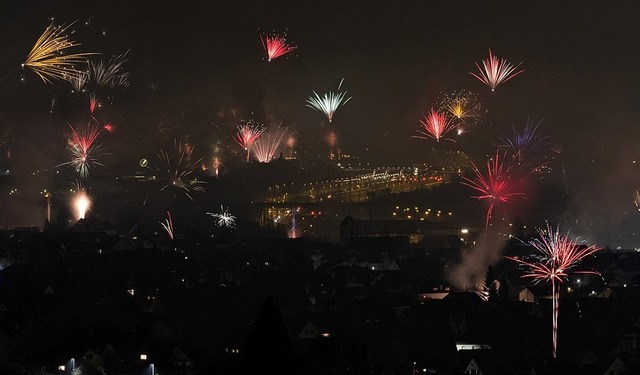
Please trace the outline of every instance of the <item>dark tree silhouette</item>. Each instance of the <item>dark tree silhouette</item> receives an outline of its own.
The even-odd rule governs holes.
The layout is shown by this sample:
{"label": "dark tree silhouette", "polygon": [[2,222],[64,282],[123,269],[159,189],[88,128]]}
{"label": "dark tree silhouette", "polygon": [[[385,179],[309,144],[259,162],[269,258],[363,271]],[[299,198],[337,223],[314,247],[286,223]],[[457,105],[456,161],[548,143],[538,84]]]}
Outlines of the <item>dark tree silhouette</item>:
{"label": "dark tree silhouette", "polygon": [[257,314],[257,318],[253,323],[247,337],[243,353],[242,362],[244,363],[245,373],[249,374],[264,373],[269,373],[287,374],[291,372],[291,367],[294,354],[293,349],[288,333],[287,329],[283,322],[282,317],[271,296],[266,298]]}

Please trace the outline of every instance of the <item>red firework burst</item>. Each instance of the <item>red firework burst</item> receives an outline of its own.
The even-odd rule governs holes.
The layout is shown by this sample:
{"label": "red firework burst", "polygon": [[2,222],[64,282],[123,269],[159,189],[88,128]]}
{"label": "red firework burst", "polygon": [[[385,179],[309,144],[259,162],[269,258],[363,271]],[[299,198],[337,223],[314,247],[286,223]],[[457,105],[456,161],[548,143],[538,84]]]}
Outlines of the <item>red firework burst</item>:
{"label": "red firework burst", "polygon": [[266,130],[264,126],[256,122],[250,120],[243,124],[237,126],[238,131],[234,139],[241,147],[247,150],[247,154],[246,158],[247,164],[250,160],[250,150],[252,146],[255,142],[264,132]]}
{"label": "red firework burst", "polygon": [[[428,115],[427,114],[423,120],[419,120],[422,127],[423,128],[416,131],[422,135],[414,136],[416,138],[427,139],[431,138],[436,140],[437,142],[449,132],[457,127],[452,118],[448,118],[445,114],[439,112],[432,108]],[[446,138],[448,140],[454,140]]]}
{"label": "red firework burst", "polygon": [[103,127],[106,132],[112,133],[116,131],[117,126],[112,124],[113,123],[106,123]]}
{"label": "red firework burst", "polygon": [[487,159],[487,172],[485,176],[472,162],[472,167],[476,178],[472,179],[464,177],[461,183],[470,187],[480,193],[472,198],[489,201],[489,205],[486,216],[486,227],[491,218],[495,205],[501,203],[507,204],[518,198],[523,198],[527,195],[521,191],[523,179],[512,176],[512,170],[510,166],[506,166],[497,151],[495,158]]}
{"label": "red firework burst", "polygon": [[286,34],[284,35],[270,34],[272,35],[261,35],[261,41],[267,55],[268,61],[272,61],[274,59],[289,53],[296,49],[297,47],[288,43],[286,39]]}
{"label": "red firework burst", "polygon": [[79,131],[70,126],[72,132],[68,141],[68,150],[70,151],[72,159],[68,162],[60,165],[69,165],[73,166],[78,174],[84,179],[88,178],[90,167],[93,165],[98,165],[102,166],[102,164],[97,161],[96,158],[101,152],[102,146],[96,142],[102,131],[102,129],[89,123],[86,128]]}
{"label": "red firework burst", "polygon": [[594,271],[582,271],[574,270],[584,258],[601,250],[601,247],[593,246],[581,246],[577,244],[577,240],[570,240],[567,235],[561,236],[558,229],[554,232],[547,223],[546,229],[538,229],[539,238],[528,243],[538,252],[531,261],[525,260],[515,257],[505,257],[524,266],[529,270],[521,277],[533,279],[534,283],[550,282],[552,286],[553,332],[553,357],[556,358],[558,319],[559,293],[559,285],[566,281],[570,273],[595,274],[600,274]]}

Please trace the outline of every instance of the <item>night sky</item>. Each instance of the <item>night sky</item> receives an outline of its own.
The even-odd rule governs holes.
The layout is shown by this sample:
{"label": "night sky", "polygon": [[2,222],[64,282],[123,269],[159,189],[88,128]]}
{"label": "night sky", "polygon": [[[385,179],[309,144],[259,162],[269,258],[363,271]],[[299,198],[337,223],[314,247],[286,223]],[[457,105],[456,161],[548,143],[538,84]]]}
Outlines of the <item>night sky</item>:
{"label": "night sky", "polygon": [[[5,1],[0,14],[1,55],[0,72],[3,76],[20,66],[35,41],[54,16],[56,24],[75,22],[76,38],[84,44],[78,50],[102,53],[105,59],[128,51],[131,86],[102,110],[119,128],[107,145],[113,152],[108,167],[125,171],[156,152],[158,146],[148,141],[150,129],[163,120],[171,122],[177,136],[205,134],[217,120],[216,113],[220,108],[239,108],[244,119],[252,118],[265,123],[282,121],[297,132],[300,151],[313,156],[326,150],[322,139],[328,128],[322,115],[304,106],[313,89],[320,93],[336,88],[342,78],[351,100],[335,114],[334,125],[344,152],[376,165],[408,165],[425,161],[425,150],[436,147],[463,151],[478,162],[494,152],[498,137],[509,137],[528,120],[543,120],[540,130],[563,148],[572,219],[602,213],[613,226],[637,212],[631,196],[640,185],[639,162],[640,74],[640,3],[633,1],[335,1],[132,1]],[[79,119],[74,99],[70,99],[66,83],[45,84],[29,70],[16,71],[0,82],[0,122],[12,129],[9,165],[14,175],[64,162],[67,125]],[[486,111],[481,123],[460,142],[444,144],[414,138],[420,119],[445,94],[462,88],[476,92]],[[487,56],[489,47],[497,55],[518,64],[526,71],[492,92],[469,74]],[[286,31],[297,51],[269,63],[264,59],[259,33]]]}

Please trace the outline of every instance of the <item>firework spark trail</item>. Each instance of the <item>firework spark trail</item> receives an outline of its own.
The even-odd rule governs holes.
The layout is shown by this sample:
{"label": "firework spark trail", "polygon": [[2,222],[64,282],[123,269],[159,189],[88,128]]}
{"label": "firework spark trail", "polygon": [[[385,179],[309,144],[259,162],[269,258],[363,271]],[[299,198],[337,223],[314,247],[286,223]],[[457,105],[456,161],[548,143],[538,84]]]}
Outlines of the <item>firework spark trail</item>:
{"label": "firework spark trail", "polygon": [[164,222],[160,222],[160,223],[163,228],[167,233],[172,241],[173,239],[174,241],[174,232],[172,219],[171,215],[169,211],[167,211],[167,215],[168,217]]}
{"label": "firework spark trail", "polygon": [[[434,109],[432,109],[420,122],[422,129],[416,130],[421,136],[412,136],[416,138],[426,139],[432,138],[438,142],[442,138],[449,132],[457,127],[451,118],[447,118],[446,114],[438,112]],[[445,139],[453,141],[452,139],[444,138]]]}
{"label": "firework spark trail", "polygon": [[224,208],[221,204],[221,212],[219,213],[215,213],[207,212],[207,215],[209,215],[213,217],[218,221],[216,222],[219,227],[224,227],[231,228],[235,227],[235,216],[231,215],[228,211],[228,209],[224,209]]}
{"label": "firework spark trail", "polygon": [[91,168],[94,165],[105,166],[96,160],[102,150],[102,145],[96,142],[102,131],[102,129],[89,123],[83,131],[77,131],[70,125],[72,133],[68,141],[67,148],[71,155],[72,159],[68,162],[59,165],[71,165],[82,179],[87,179]]}
{"label": "firework spark trail", "polygon": [[332,130],[327,134],[326,139],[327,143],[329,144],[330,148],[329,158],[333,160],[335,158],[334,149],[337,143],[337,136],[336,131]]}
{"label": "firework spark trail", "polygon": [[218,157],[214,157],[212,163],[212,167],[213,167],[216,178],[216,180],[219,176],[219,172],[221,165],[222,167],[222,162],[220,158]]}
{"label": "firework spark trail", "polygon": [[0,123],[0,150],[4,145],[9,145],[11,137],[12,131],[11,127],[6,123]]}
{"label": "firework spark trail", "polygon": [[[551,152],[556,155],[555,156],[559,158],[564,152],[563,148],[560,144],[556,144],[551,147]],[[563,178],[565,187],[565,193],[568,197],[569,196],[569,192],[567,180],[565,167],[563,162],[561,160],[561,166],[563,174]]]}
{"label": "firework spark trail", "polygon": [[567,280],[570,273],[593,274],[600,274],[595,271],[582,271],[574,270],[584,258],[603,249],[599,246],[579,246],[576,240],[569,239],[567,235],[560,235],[558,227],[555,232],[547,223],[546,229],[538,229],[539,238],[528,243],[538,252],[532,261],[525,260],[515,257],[505,257],[526,267],[528,272],[521,277],[533,279],[534,283],[550,282],[552,286],[552,304],[553,316],[552,321],[553,335],[552,339],[553,349],[553,355],[555,359],[557,352],[558,313],[560,285]]}
{"label": "firework spark trail", "polygon": [[524,71],[524,70],[515,71],[522,63],[517,64],[515,66],[503,59],[493,55],[489,48],[489,57],[481,62],[483,66],[482,69],[479,64],[475,63],[479,71],[479,75],[472,72],[469,73],[474,77],[479,80],[494,91],[498,85],[509,80]]}
{"label": "firework spark trail", "polygon": [[296,138],[292,135],[291,134],[287,140],[287,145],[289,148],[289,158],[293,158],[294,148],[294,147],[296,143]]}
{"label": "firework spark trail", "polygon": [[36,42],[31,50],[22,66],[30,69],[35,73],[46,83],[51,83],[53,79],[70,80],[82,74],[76,67],[85,64],[87,56],[93,55],[96,53],[66,53],[68,49],[81,45],[69,35],[72,33],[69,29],[72,24],[57,26],[50,24]]}
{"label": "firework spark trail", "polygon": [[313,92],[314,96],[309,97],[306,101],[307,102],[306,106],[324,114],[327,118],[329,122],[332,122],[332,118],[339,107],[345,105],[352,97],[345,98],[348,91],[342,92],[339,91],[344,80],[344,77],[339,84],[337,92],[329,91],[321,97],[314,90]]}
{"label": "firework spark trail", "polygon": [[291,229],[290,229],[288,234],[288,238],[297,238],[299,237],[298,230],[297,219],[297,215],[296,215],[299,210],[299,208],[297,209],[292,207],[291,210]]}
{"label": "firework spark trail", "polygon": [[493,210],[496,204],[503,203],[507,204],[518,198],[523,198],[527,195],[519,190],[523,181],[512,175],[510,166],[505,166],[503,160],[497,151],[495,158],[487,159],[487,174],[485,175],[472,163],[472,168],[475,174],[475,179],[464,177],[461,183],[477,191],[481,194],[470,198],[489,201],[489,206],[487,210],[485,226],[487,227],[492,216]]}
{"label": "firework spark trail", "polygon": [[539,168],[545,164],[545,162],[537,163],[537,164],[531,160],[535,157],[535,153],[545,146],[550,137],[542,134],[537,130],[541,122],[540,120],[536,123],[528,120],[521,134],[513,126],[513,131],[514,135],[512,139],[504,139],[502,140],[507,148],[511,153],[514,160],[516,160],[519,164],[529,166],[531,170]]}
{"label": "firework spark trail", "polygon": [[191,160],[191,155],[194,148],[187,148],[180,142],[175,141],[173,149],[171,153],[161,149],[158,154],[158,158],[163,166],[160,168],[152,168],[160,174],[160,178],[168,182],[160,190],[173,189],[175,199],[175,191],[181,192],[188,198],[193,201],[192,193],[205,191],[204,187],[205,181],[200,181],[193,177],[194,172],[197,168],[202,158],[195,160]]}
{"label": "firework spark trail", "polygon": [[260,163],[269,163],[274,159],[286,134],[288,129],[287,127],[283,128],[279,125],[274,129],[268,129],[255,143],[253,149],[254,156]]}
{"label": "firework spark trail", "polygon": [[117,88],[126,89],[129,85],[129,72],[124,71],[123,64],[128,61],[127,56],[128,52],[113,57],[107,62],[100,60],[99,62],[87,61],[86,82],[88,83],[95,89],[101,87],[108,88],[112,90]]}
{"label": "firework spark trail", "polygon": [[88,71],[84,70],[86,71],[80,72],[76,75],[71,77],[67,80],[70,84],[72,88],[72,92],[81,93],[87,92],[86,91],[86,86],[88,79]]}
{"label": "firework spark trail", "polygon": [[252,120],[246,122],[237,126],[238,131],[234,139],[238,145],[247,151],[246,159],[247,163],[250,161],[250,153],[252,145],[256,142],[261,135],[265,132],[266,128],[261,124]]}
{"label": "firework spark trail", "polygon": [[101,107],[101,103],[94,94],[90,94],[89,106],[90,112],[93,116],[93,114],[97,108]]}
{"label": "firework spark trail", "polygon": [[295,50],[297,47],[288,43],[286,39],[286,34],[282,35],[272,34],[265,35],[260,36],[262,44],[267,55],[268,61],[272,61],[274,59],[287,54]]}

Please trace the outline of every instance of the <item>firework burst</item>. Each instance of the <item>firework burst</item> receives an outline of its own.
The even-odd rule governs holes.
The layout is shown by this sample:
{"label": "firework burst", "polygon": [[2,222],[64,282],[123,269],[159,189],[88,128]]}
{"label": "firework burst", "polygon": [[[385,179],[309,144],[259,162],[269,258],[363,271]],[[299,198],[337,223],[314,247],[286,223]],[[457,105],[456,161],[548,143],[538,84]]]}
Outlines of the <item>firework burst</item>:
{"label": "firework burst", "polygon": [[117,126],[109,122],[108,122],[104,124],[103,128],[106,132],[110,133],[114,133],[116,131],[117,127]]}
{"label": "firework burst", "polygon": [[541,134],[538,130],[541,121],[535,123],[532,121],[528,121],[520,134],[513,126],[513,132],[514,134],[512,139],[506,139],[502,140],[514,159],[519,164],[523,166],[527,166],[532,169],[536,169],[544,165],[544,161],[536,164],[532,159],[534,159],[538,151],[545,146],[550,137]]}
{"label": "firework burst", "polygon": [[463,133],[468,129],[476,125],[480,120],[480,115],[482,106],[477,97],[477,94],[473,92],[465,90],[459,90],[449,94],[444,94],[444,95],[438,106],[438,111],[441,112],[446,113],[458,122],[457,127],[458,136]]}
{"label": "firework burst", "polygon": [[192,193],[197,192],[204,192],[205,181],[201,181],[195,178],[194,174],[202,158],[197,160],[192,160],[191,156],[194,148],[188,148],[180,142],[175,141],[173,149],[169,152],[162,150],[158,153],[158,157],[163,167],[153,168],[160,175],[162,180],[166,182],[160,191],[173,190],[175,199],[175,192],[180,192],[193,201]]}
{"label": "firework burst", "polygon": [[207,212],[207,215],[209,215],[213,217],[217,220],[216,222],[219,227],[222,227],[231,228],[235,227],[235,216],[229,214],[228,209],[224,209],[224,208],[221,204],[221,212],[219,213],[215,213]]}
{"label": "firework burst", "polygon": [[[420,122],[422,129],[416,130],[420,135],[413,137],[423,139],[433,139],[438,142],[449,132],[458,126],[453,121],[453,119],[447,117],[446,114],[439,112],[432,108],[431,110]],[[454,140],[447,138],[443,138],[449,140]]]}
{"label": "firework burst", "polygon": [[102,153],[102,145],[97,141],[102,131],[102,128],[89,123],[86,128],[78,131],[70,126],[72,132],[68,140],[67,148],[71,156],[71,161],[59,165],[71,165],[82,179],[88,179],[90,169],[94,166],[105,166],[96,160]]}
{"label": "firework burst", "polygon": [[250,120],[237,126],[238,131],[234,139],[238,145],[247,151],[246,159],[247,163],[250,161],[250,156],[251,148],[261,135],[265,132],[266,128],[261,124],[252,120]]}
{"label": "firework burst", "polygon": [[482,68],[477,62],[476,65],[479,71],[479,74],[477,74],[470,72],[471,75],[486,85],[492,90],[493,92],[498,85],[511,79],[525,70],[516,71],[517,69],[522,63],[517,64],[515,66],[503,59],[493,55],[489,48],[489,57],[482,61]]}
{"label": "firework burst", "polygon": [[266,53],[268,61],[272,61],[274,59],[287,54],[295,50],[297,47],[293,45],[289,44],[286,38],[286,34],[281,35],[273,34],[268,34],[266,35],[262,35],[260,36],[262,44]]}
{"label": "firework burst", "polygon": [[339,91],[344,80],[344,77],[339,84],[337,92],[330,91],[324,94],[322,97],[313,91],[314,96],[309,97],[306,102],[308,102],[306,106],[324,114],[327,118],[329,122],[332,122],[332,118],[339,107],[346,104],[352,97],[346,97],[347,92],[341,92]]}
{"label": "firework burst", "polygon": [[69,29],[71,25],[61,25],[57,26],[50,24],[36,42],[31,50],[22,66],[30,69],[35,73],[46,83],[51,83],[53,79],[65,80],[69,80],[82,74],[77,68],[77,66],[86,64],[86,57],[95,53],[67,53],[67,49],[81,45],[69,35],[73,33]]}
{"label": "firework burst", "polygon": [[600,274],[594,271],[580,271],[575,269],[584,258],[603,249],[595,246],[581,246],[577,244],[577,240],[570,240],[567,235],[560,235],[558,227],[555,232],[547,223],[546,229],[538,229],[539,238],[528,243],[539,253],[531,256],[531,260],[526,260],[515,257],[506,257],[526,267],[528,272],[521,277],[531,279],[535,283],[549,282],[552,286],[553,332],[552,342],[553,346],[553,357],[556,358],[558,319],[559,295],[559,286],[568,279],[569,273]]}
{"label": "firework burst", "polygon": [[520,191],[522,183],[521,179],[515,178],[512,175],[510,166],[506,166],[497,151],[495,158],[487,159],[487,175],[483,174],[472,162],[472,168],[475,174],[475,179],[464,177],[461,183],[475,190],[481,194],[470,197],[481,200],[485,200],[489,202],[489,206],[487,210],[485,226],[488,227],[495,205],[502,203],[507,204],[518,198],[525,198],[525,193]]}
{"label": "firework burst", "polygon": [[279,124],[276,128],[267,130],[255,143],[253,150],[254,156],[260,163],[268,163],[275,159],[276,155],[285,136],[288,128],[282,128]]}
{"label": "firework burst", "polygon": [[112,89],[126,89],[129,85],[129,73],[125,71],[123,65],[128,60],[126,57],[128,51],[123,54],[112,57],[108,62],[102,61],[97,62],[91,61],[87,61],[86,81],[95,89],[102,87]]}

